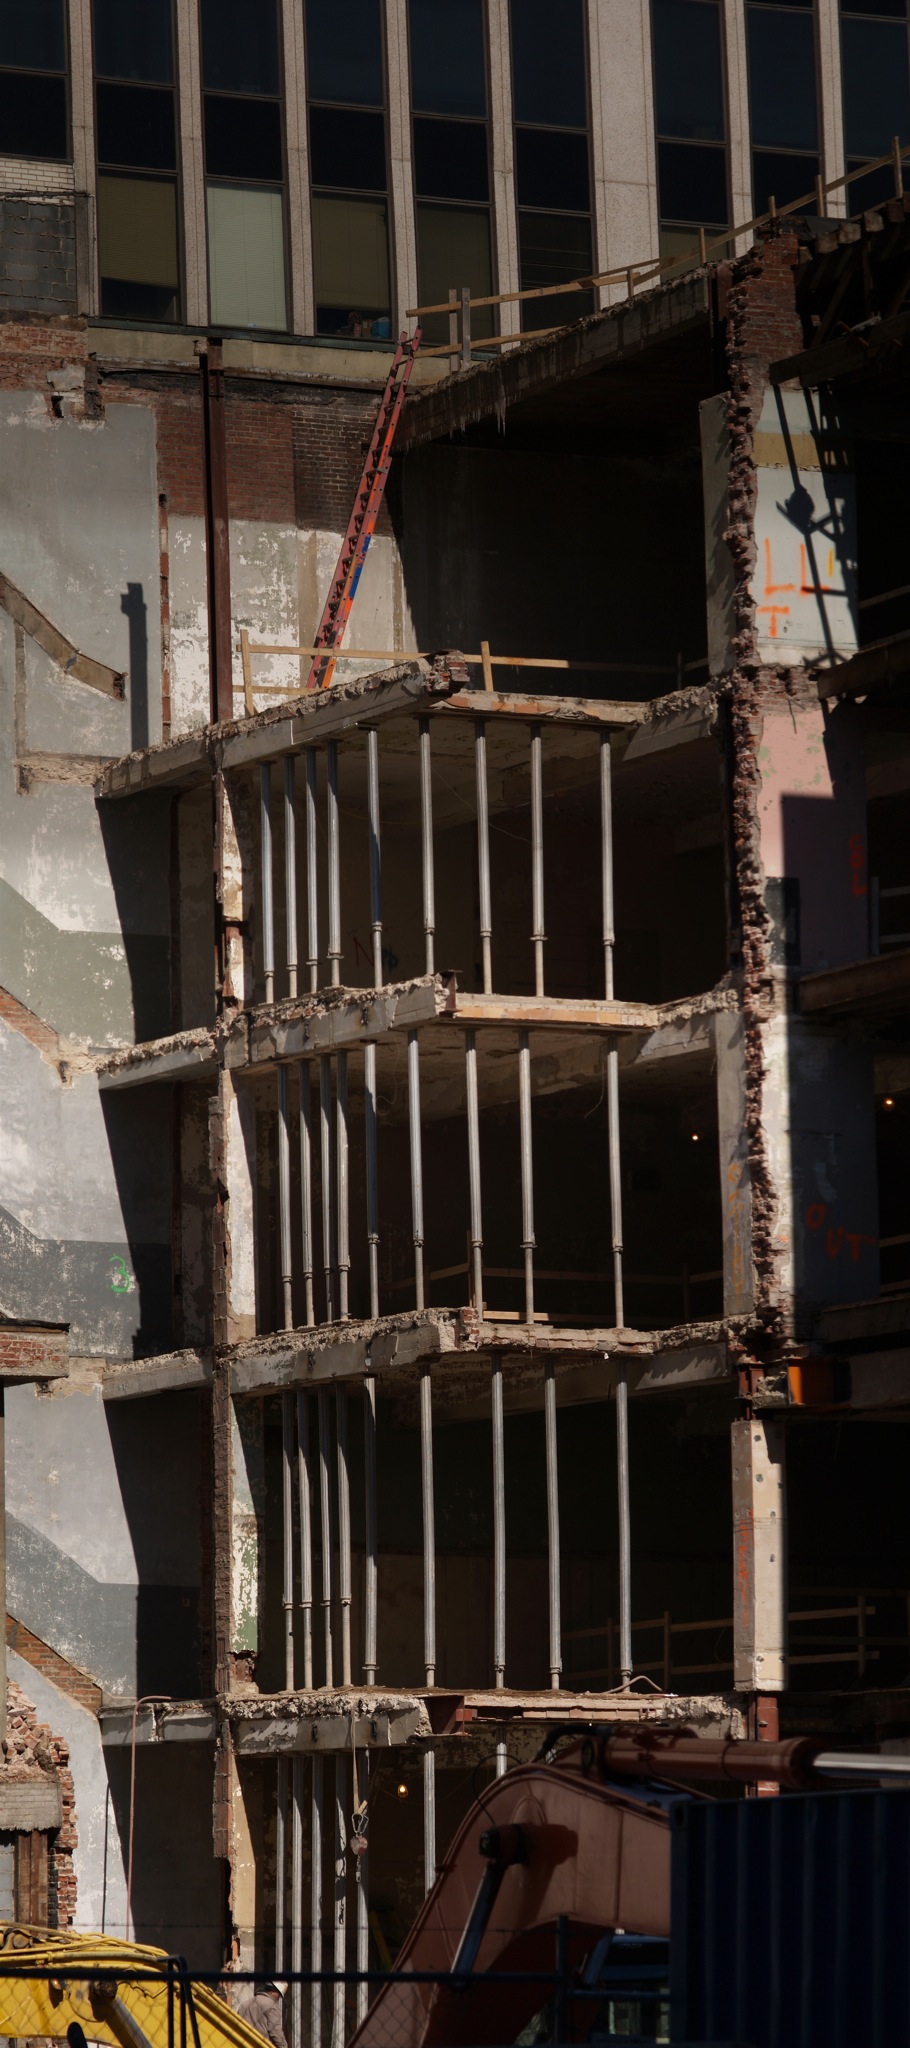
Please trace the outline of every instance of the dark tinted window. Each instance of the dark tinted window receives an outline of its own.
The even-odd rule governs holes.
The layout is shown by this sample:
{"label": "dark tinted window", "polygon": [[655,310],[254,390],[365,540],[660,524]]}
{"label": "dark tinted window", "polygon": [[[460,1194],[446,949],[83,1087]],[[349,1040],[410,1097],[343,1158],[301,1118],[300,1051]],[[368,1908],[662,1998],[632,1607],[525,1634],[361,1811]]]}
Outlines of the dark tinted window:
{"label": "dark tinted window", "polygon": [[847,19],[842,21],[842,67],[846,149],[849,157],[884,155],[895,134],[905,143],[910,141],[910,94],[908,90],[908,58],[907,31],[904,24]]}
{"label": "dark tinted window", "polygon": [[719,148],[698,148],[670,142],[658,146],[658,169],[661,218],[666,221],[698,222],[723,226],[727,218],[726,152]]}
{"label": "dark tinted window", "polygon": [[657,129],[660,135],[703,140],[722,140],[725,132],[720,20],[718,7],[703,0],[653,0],[654,57]]}
{"label": "dark tinted window", "polygon": [[774,151],[759,150],[755,154],[753,160],[753,203],[758,214],[768,211],[770,196],[774,196],[776,205],[780,207],[800,198],[810,196],[820,167],[818,157],[813,155],[782,154]]}
{"label": "dark tinted window", "polygon": [[850,0],[849,9],[843,9],[851,14],[885,16],[906,19],[908,10],[907,0]]}
{"label": "dark tinted window", "polygon": [[206,170],[210,175],[264,183],[280,183],[283,178],[281,111],[279,103],[268,99],[244,99],[207,93],[204,98],[205,154]]}
{"label": "dark tinted window", "polygon": [[416,111],[483,117],[486,112],[486,85],[483,0],[409,0],[410,57],[413,107]]}
{"label": "dark tinted window", "polygon": [[510,0],[514,115],[516,122],[541,123],[557,126],[586,127],[588,118],[586,85],[584,7],[580,0]]}
{"label": "dark tinted window", "polygon": [[313,185],[384,192],[387,180],[383,115],[315,106],[310,108],[310,129],[311,177]]}
{"label": "dark tinted window", "polygon": [[0,133],[4,154],[64,160],[68,154],[68,141],[65,79],[21,72],[0,72]]}
{"label": "dark tinted window", "polygon": [[309,99],[348,102],[359,105],[382,106],[384,102],[384,78],[382,52],[381,0],[306,0],[307,84]]}
{"label": "dark tinted window", "polygon": [[[39,70],[65,70],[66,48],[63,7],[63,0],[0,0],[0,65],[28,67]],[[7,153],[13,153],[4,133],[0,146]]]}
{"label": "dark tinted window", "polygon": [[173,56],[171,0],[93,0],[95,68],[99,75],[118,79],[165,83],[173,82]]}
{"label": "dark tinted window", "polygon": [[249,94],[278,95],[280,88],[280,77],[277,0],[201,0],[201,20],[203,85],[207,88]]}
{"label": "dark tinted window", "polygon": [[586,135],[537,129],[518,129],[515,136],[517,197],[519,205],[582,212],[589,207],[588,143]]}
{"label": "dark tinted window", "polygon": [[173,93],[151,87],[99,83],[97,87],[97,147],[99,163],[148,169],[171,170],[176,169],[176,137]]}
{"label": "dark tinted window", "polygon": [[466,122],[416,119],[414,123],[414,171],[416,193],[423,197],[438,197],[483,202],[489,197],[486,127]]}
{"label": "dark tinted window", "polygon": [[772,8],[750,6],[747,10],[749,82],[752,140],[754,145],[786,149],[817,149],[818,140],[817,128],[814,19],[812,15]]}

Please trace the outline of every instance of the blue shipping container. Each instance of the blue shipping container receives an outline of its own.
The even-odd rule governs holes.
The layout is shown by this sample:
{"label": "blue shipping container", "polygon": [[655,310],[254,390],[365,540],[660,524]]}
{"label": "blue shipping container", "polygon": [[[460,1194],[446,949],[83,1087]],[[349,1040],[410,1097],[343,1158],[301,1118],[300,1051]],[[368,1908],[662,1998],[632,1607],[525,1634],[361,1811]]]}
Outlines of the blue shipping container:
{"label": "blue shipping container", "polygon": [[910,1789],[896,1788],[709,1802],[681,1800],[672,1808],[671,2039],[676,2043],[738,2041],[754,2048],[896,2048],[910,2043]]}

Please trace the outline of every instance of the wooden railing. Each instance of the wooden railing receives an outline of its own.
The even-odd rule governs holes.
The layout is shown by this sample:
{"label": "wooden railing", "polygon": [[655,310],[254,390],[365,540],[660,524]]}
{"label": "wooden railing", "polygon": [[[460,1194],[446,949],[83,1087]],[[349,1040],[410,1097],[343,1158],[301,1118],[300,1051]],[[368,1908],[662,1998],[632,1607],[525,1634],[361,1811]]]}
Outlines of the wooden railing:
{"label": "wooden railing", "polygon": [[[853,1626],[829,1634],[792,1636],[788,1660],[790,1667],[853,1665],[862,1676],[871,1664],[879,1661],[884,1648],[910,1648],[910,1593],[905,1589],[873,1589],[842,1596],[843,1604],[792,1609],[787,1617],[790,1630],[806,1629],[820,1623],[849,1623]],[[673,1690],[677,1680],[715,1673],[719,1681],[727,1681],[732,1673],[732,1617],[674,1621],[668,1611],[658,1617],[632,1622],[633,1635],[657,1637],[661,1652],[635,1660],[635,1676],[658,1677],[665,1692]],[[605,1624],[562,1632],[563,1645],[599,1640],[606,1644],[606,1662],[588,1669],[566,1668],[564,1683],[568,1686],[606,1679],[608,1691],[618,1681],[618,1622],[609,1617]],[[677,1662],[674,1657],[674,1639],[713,1634],[716,1643],[712,1655],[697,1661]],[[869,1627],[885,1602],[900,1605],[908,1621],[900,1633],[882,1633]],[[717,1654],[717,1644],[723,1639],[725,1653]]]}
{"label": "wooden railing", "polygon": [[[825,181],[818,175],[811,190],[779,208],[771,196],[768,211],[708,238],[704,227],[697,230],[698,247],[691,257],[651,258],[617,269],[596,273],[568,282],[473,298],[468,288],[451,288],[447,301],[407,309],[406,317],[423,319],[435,315],[449,315],[449,343],[421,347],[421,357],[449,355],[451,371],[469,367],[477,351],[507,348],[560,331],[553,325],[512,334],[473,339],[471,329],[473,310],[624,286],[628,302],[632,304],[637,288],[650,285],[664,277],[684,275],[688,270],[704,267],[711,255],[788,215],[804,212],[811,205],[825,218],[825,197],[889,166],[893,169],[895,197],[903,197],[903,161],[910,153],[910,144],[902,148],[898,137],[894,137],[890,151],[837,178]],[[867,211],[878,211],[884,201]]]}

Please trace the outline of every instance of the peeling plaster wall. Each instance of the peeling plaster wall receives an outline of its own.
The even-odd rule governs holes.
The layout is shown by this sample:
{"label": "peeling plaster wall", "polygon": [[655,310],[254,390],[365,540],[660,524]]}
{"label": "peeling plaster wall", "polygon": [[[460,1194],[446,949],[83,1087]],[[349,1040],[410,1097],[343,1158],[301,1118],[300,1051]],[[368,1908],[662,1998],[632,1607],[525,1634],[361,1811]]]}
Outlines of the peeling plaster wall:
{"label": "peeling plaster wall", "polygon": [[76,1884],[76,1905],[72,1926],[78,1933],[124,1934],[127,1903],[125,1861],[112,1810],[99,1724],[96,1716],[56,1686],[14,1652],[8,1652],[9,1675],[35,1705],[39,1719],[53,1728],[68,1745],[76,1798],[77,1840],[73,1856]]}

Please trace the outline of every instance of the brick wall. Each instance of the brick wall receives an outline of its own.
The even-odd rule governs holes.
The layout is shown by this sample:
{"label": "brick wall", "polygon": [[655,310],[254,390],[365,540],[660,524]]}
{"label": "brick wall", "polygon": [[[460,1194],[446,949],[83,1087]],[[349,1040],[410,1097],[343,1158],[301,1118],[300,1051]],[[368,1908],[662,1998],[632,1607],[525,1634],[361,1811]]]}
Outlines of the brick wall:
{"label": "brick wall", "polygon": [[66,1927],[73,1923],[76,1905],[76,1881],[73,1857],[78,1842],[73,1781],[70,1770],[68,1745],[38,1720],[36,1709],[14,1681],[9,1681],[7,1698],[7,1734],[3,1746],[2,1774],[18,1782],[25,1782],[44,1773],[52,1773],[60,1782],[63,1816],[61,1828],[50,1839],[48,1863],[48,1921],[51,1926]]}
{"label": "brick wall", "polygon": [[14,1617],[8,1614],[6,1618],[6,1639],[8,1647],[26,1661],[60,1690],[76,1700],[92,1713],[98,1713],[102,1703],[102,1689],[88,1676],[59,1655]]}
{"label": "brick wall", "polygon": [[[254,386],[230,385],[226,404],[229,503],[232,518],[299,526],[302,530],[345,531],[375,421],[377,401],[372,394],[314,390],[289,399],[286,395],[262,396]],[[185,389],[135,395],[155,404],[158,422],[159,489],[166,494],[171,516],[204,516],[201,391]],[[388,510],[384,504],[377,531],[391,533]]]}
{"label": "brick wall", "polygon": [[4,194],[0,199],[0,313],[14,311],[73,314],[77,311],[76,214],[71,200]]}

